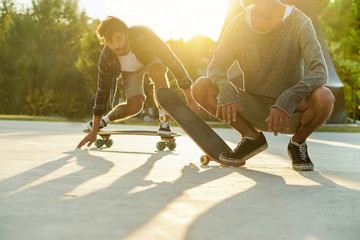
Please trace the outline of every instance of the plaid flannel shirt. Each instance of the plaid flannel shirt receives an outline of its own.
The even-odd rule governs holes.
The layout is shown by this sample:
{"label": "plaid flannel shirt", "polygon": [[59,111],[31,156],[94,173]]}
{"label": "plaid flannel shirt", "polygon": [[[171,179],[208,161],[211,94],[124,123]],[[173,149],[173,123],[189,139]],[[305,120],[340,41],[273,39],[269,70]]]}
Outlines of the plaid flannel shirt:
{"label": "plaid flannel shirt", "polygon": [[[165,42],[160,39],[155,33],[145,26],[136,26],[131,28],[130,27],[128,34],[130,43],[132,47],[132,51],[140,62],[144,65],[146,65],[151,62],[154,57],[158,57],[166,67],[170,70],[177,80],[178,86],[182,89],[186,89],[190,88],[192,81],[181,63]],[[107,112],[108,104],[113,83],[113,80],[119,77],[121,72],[121,66],[118,57],[109,47],[105,45],[101,54],[98,65],[98,86],[94,106],[92,111],[94,115],[101,116]]]}

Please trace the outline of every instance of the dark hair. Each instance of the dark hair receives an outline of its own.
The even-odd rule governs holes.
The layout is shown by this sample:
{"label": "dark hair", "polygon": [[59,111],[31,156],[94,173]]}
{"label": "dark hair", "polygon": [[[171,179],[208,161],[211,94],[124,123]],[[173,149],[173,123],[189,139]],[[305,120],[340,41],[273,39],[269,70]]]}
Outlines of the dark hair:
{"label": "dark hair", "polygon": [[113,32],[118,31],[122,32],[127,33],[128,29],[127,25],[124,22],[117,18],[112,16],[108,16],[107,18],[100,23],[98,27],[96,32],[99,38],[104,39],[110,39],[113,33]]}

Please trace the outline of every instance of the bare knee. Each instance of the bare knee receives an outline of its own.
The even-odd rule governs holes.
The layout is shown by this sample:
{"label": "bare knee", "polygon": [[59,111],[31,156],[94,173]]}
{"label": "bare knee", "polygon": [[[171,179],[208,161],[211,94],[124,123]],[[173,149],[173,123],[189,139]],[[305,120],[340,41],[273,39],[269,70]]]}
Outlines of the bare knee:
{"label": "bare knee", "polygon": [[133,97],[128,99],[127,102],[128,112],[130,115],[134,115],[138,113],[142,110],[144,102],[144,97],[140,95]]}
{"label": "bare knee", "polygon": [[330,90],[331,89],[329,89],[325,87],[321,87],[314,90],[312,94],[312,103],[315,109],[320,112],[329,113],[332,111],[334,104],[335,98]]}
{"label": "bare knee", "polygon": [[213,85],[210,79],[205,77],[200,77],[200,78],[196,80],[192,87],[192,93],[194,100],[200,104],[206,100],[208,98],[209,94],[213,94],[213,95],[217,96],[218,92],[217,88]]}

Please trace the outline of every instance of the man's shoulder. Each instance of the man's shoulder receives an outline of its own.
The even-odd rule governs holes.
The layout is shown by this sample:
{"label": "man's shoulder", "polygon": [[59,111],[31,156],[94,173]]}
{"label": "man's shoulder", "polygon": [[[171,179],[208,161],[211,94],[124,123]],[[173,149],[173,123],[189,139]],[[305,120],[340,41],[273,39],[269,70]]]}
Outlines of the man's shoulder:
{"label": "man's shoulder", "polygon": [[230,33],[231,32],[236,34],[240,32],[243,32],[246,26],[247,26],[246,23],[245,17],[247,9],[245,10],[244,10],[231,19],[231,20],[226,27],[226,32]]}
{"label": "man's shoulder", "polygon": [[128,35],[131,42],[134,46],[132,47],[143,45],[148,45],[156,35],[149,27],[141,25],[137,25],[139,26],[134,26],[130,28],[129,27]]}
{"label": "man's shoulder", "polygon": [[293,8],[291,14],[291,18],[292,20],[297,22],[299,23],[303,23],[310,20],[311,22],[311,19],[303,12],[294,6],[292,6]]}
{"label": "man's shoulder", "polygon": [[116,54],[106,45],[103,48],[101,55],[98,62],[99,69],[102,73],[111,74],[115,73],[118,68],[118,66],[119,62]]}
{"label": "man's shoulder", "polygon": [[107,45],[104,45],[104,46],[101,53],[100,60],[102,59],[106,59],[113,58],[117,55],[112,51],[111,50]]}
{"label": "man's shoulder", "polygon": [[241,12],[234,16],[230,23],[233,24],[240,24],[245,23],[245,20],[246,12],[250,10],[248,9],[246,9],[242,11]]}
{"label": "man's shoulder", "polygon": [[129,28],[129,34],[132,35],[142,35],[152,33],[154,32],[148,27],[144,25],[136,25],[138,26],[133,26]]}

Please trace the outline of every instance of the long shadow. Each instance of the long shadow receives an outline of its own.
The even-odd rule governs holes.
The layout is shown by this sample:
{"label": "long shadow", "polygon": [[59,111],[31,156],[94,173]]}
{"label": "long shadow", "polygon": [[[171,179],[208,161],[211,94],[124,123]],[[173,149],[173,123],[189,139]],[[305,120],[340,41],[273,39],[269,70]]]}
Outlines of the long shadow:
{"label": "long shadow", "polygon": [[[359,192],[338,185],[316,172],[304,173],[303,177],[317,183],[317,186],[288,185],[282,177],[276,175],[243,168],[209,168],[203,171],[193,164],[184,167],[179,177],[172,181],[159,181],[146,179],[156,163],[171,152],[161,152],[149,153],[150,157],[141,165],[117,178],[110,185],[82,196],[68,195],[71,190],[101,175],[105,175],[113,168],[113,163],[101,157],[95,156],[86,151],[68,153],[65,157],[40,166],[1,182],[0,183],[0,201],[8,204],[8,210],[4,208],[0,217],[2,232],[5,239],[21,239],[36,232],[38,239],[46,238],[111,239],[120,239],[133,235],[161,213],[171,203],[187,190],[235,173],[254,180],[255,186],[218,204],[196,219],[187,232],[186,239],[238,239],[263,239],[263,235],[270,239],[294,239],[293,236],[300,236],[295,239],[305,239],[312,236],[322,239],[330,239],[324,237],[324,230],[333,231],[333,235],[339,237],[338,233],[347,230],[353,230],[351,223],[346,218],[349,211],[359,211],[355,201],[349,205],[347,200]],[[77,171],[22,189],[23,187],[51,174],[70,163],[75,163],[81,168]],[[333,226],[334,218],[339,222],[338,226]],[[28,211],[29,213],[19,213],[16,217],[16,211]],[[33,215],[32,208],[40,210]],[[345,208],[339,209],[342,204]]]}
{"label": "long shadow", "polygon": [[[126,195],[129,191],[139,186],[148,186],[154,183],[145,179],[156,162],[172,152],[154,152],[141,166],[119,178],[110,186],[80,197],[68,193],[85,182],[105,174],[113,167],[113,163],[103,158],[91,155],[86,151],[75,151],[62,158],[42,165],[8,179],[0,182],[0,189],[2,193],[0,197],[1,202],[7,204],[6,208],[1,207],[0,221],[2,225],[2,237],[9,239],[20,239],[37,232],[38,239],[45,237],[51,232],[51,237],[59,238],[64,237],[79,236],[84,239],[97,237],[101,240],[103,235],[119,237],[128,235],[122,231],[126,228],[131,232],[156,214],[161,207],[153,209],[150,205],[157,200],[163,204],[167,204],[167,198],[162,198],[160,193],[151,193],[153,188],[149,189],[143,197],[148,199],[149,207]],[[54,176],[55,172],[60,174],[64,171],[56,171],[70,163],[79,165],[80,170],[64,175]],[[132,214],[132,209],[137,212],[136,208],[143,213],[139,214],[140,218],[134,217],[137,221],[133,222],[123,213]],[[51,180],[47,180],[43,177],[51,176]],[[51,231],[55,226],[57,231]],[[148,214],[144,214],[148,208]],[[19,226],[23,226],[20,232]]]}
{"label": "long shadow", "polygon": [[343,187],[326,178],[317,172],[300,173],[303,177],[319,185],[287,185],[282,177],[262,172],[241,168],[238,173],[255,181],[255,185],[248,190],[226,200],[217,205],[196,219],[187,232],[186,239],[311,239],[357,239],[360,235],[358,228],[360,221],[359,197],[359,191]]}
{"label": "long shadow", "polygon": [[[184,167],[179,178],[173,181],[158,182],[154,181],[147,181],[144,179],[147,175],[156,161],[157,161],[167,154],[166,152],[158,152],[151,155],[149,159],[139,168],[119,178],[110,186],[106,188],[92,193],[83,197],[71,199],[68,207],[74,211],[76,216],[91,217],[92,221],[91,225],[98,226],[88,230],[85,235],[81,235],[82,238],[89,238],[92,236],[99,236],[104,233],[104,229],[112,229],[107,232],[106,236],[102,235],[102,239],[121,239],[130,236],[147,224],[152,219],[157,216],[175,199],[182,195],[184,191],[200,185],[223,177],[238,170],[235,168],[218,168],[218,171],[202,171],[196,166],[192,164]],[[87,223],[77,218],[70,220],[72,225],[79,229],[84,229]],[[136,187],[146,187],[131,193]],[[97,208],[92,207],[96,202]],[[77,207],[82,205],[82,209]]]}
{"label": "long shadow", "polygon": [[[75,161],[82,169],[63,176],[16,191],[9,192],[0,199],[9,204],[9,210],[4,212],[0,217],[0,221],[13,228],[4,230],[6,238],[21,238],[37,231],[39,238],[46,237],[50,231],[55,238],[65,238],[76,236],[81,239],[121,239],[134,234],[159,214],[172,202],[187,190],[220,178],[237,171],[237,168],[216,168],[218,171],[202,171],[196,166],[192,164],[184,167],[178,179],[166,181],[147,180],[146,178],[153,168],[156,162],[172,152],[155,152],[139,167],[117,178],[111,185],[82,196],[78,196],[68,193],[85,182],[105,174],[113,167],[112,163],[100,157],[90,155],[88,151],[81,151],[41,166],[8,180],[8,184],[16,179],[23,181],[18,187],[23,187],[65,166],[71,160]],[[21,219],[16,216],[16,211],[25,211],[30,213],[20,213]],[[31,209],[39,210],[33,215]],[[18,226],[26,226],[30,227],[23,227],[20,232]],[[56,231],[51,230],[56,227]]]}
{"label": "long shadow", "polygon": [[76,157],[75,152],[67,152],[68,155],[62,158],[55,160],[47,162],[46,163],[26,171],[4,180],[0,182],[0,197],[4,195],[10,194],[11,192],[21,188],[36,181],[45,176],[48,175],[64,166],[70,163],[72,159]]}
{"label": "long shadow", "polygon": [[[69,155],[62,158],[46,163],[15,176],[0,182],[0,189],[1,193],[0,200],[3,204],[0,208],[1,210],[0,219],[1,225],[0,229],[1,235],[5,239],[20,239],[27,238],[33,234],[35,229],[39,227],[37,237],[41,238],[41,235],[50,233],[48,228],[59,223],[60,218],[66,223],[66,207],[62,206],[59,200],[67,193],[81,184],[98,176],[106,173],[112,168],[113,164],[102,158],[89,155],[88,151],[73,151],[65,153]],[[66,171],[74,167],[67,168],[67,164],[77,164],[80,170],[63,175]],[[46,180],[47,176],[50,180]]]}

